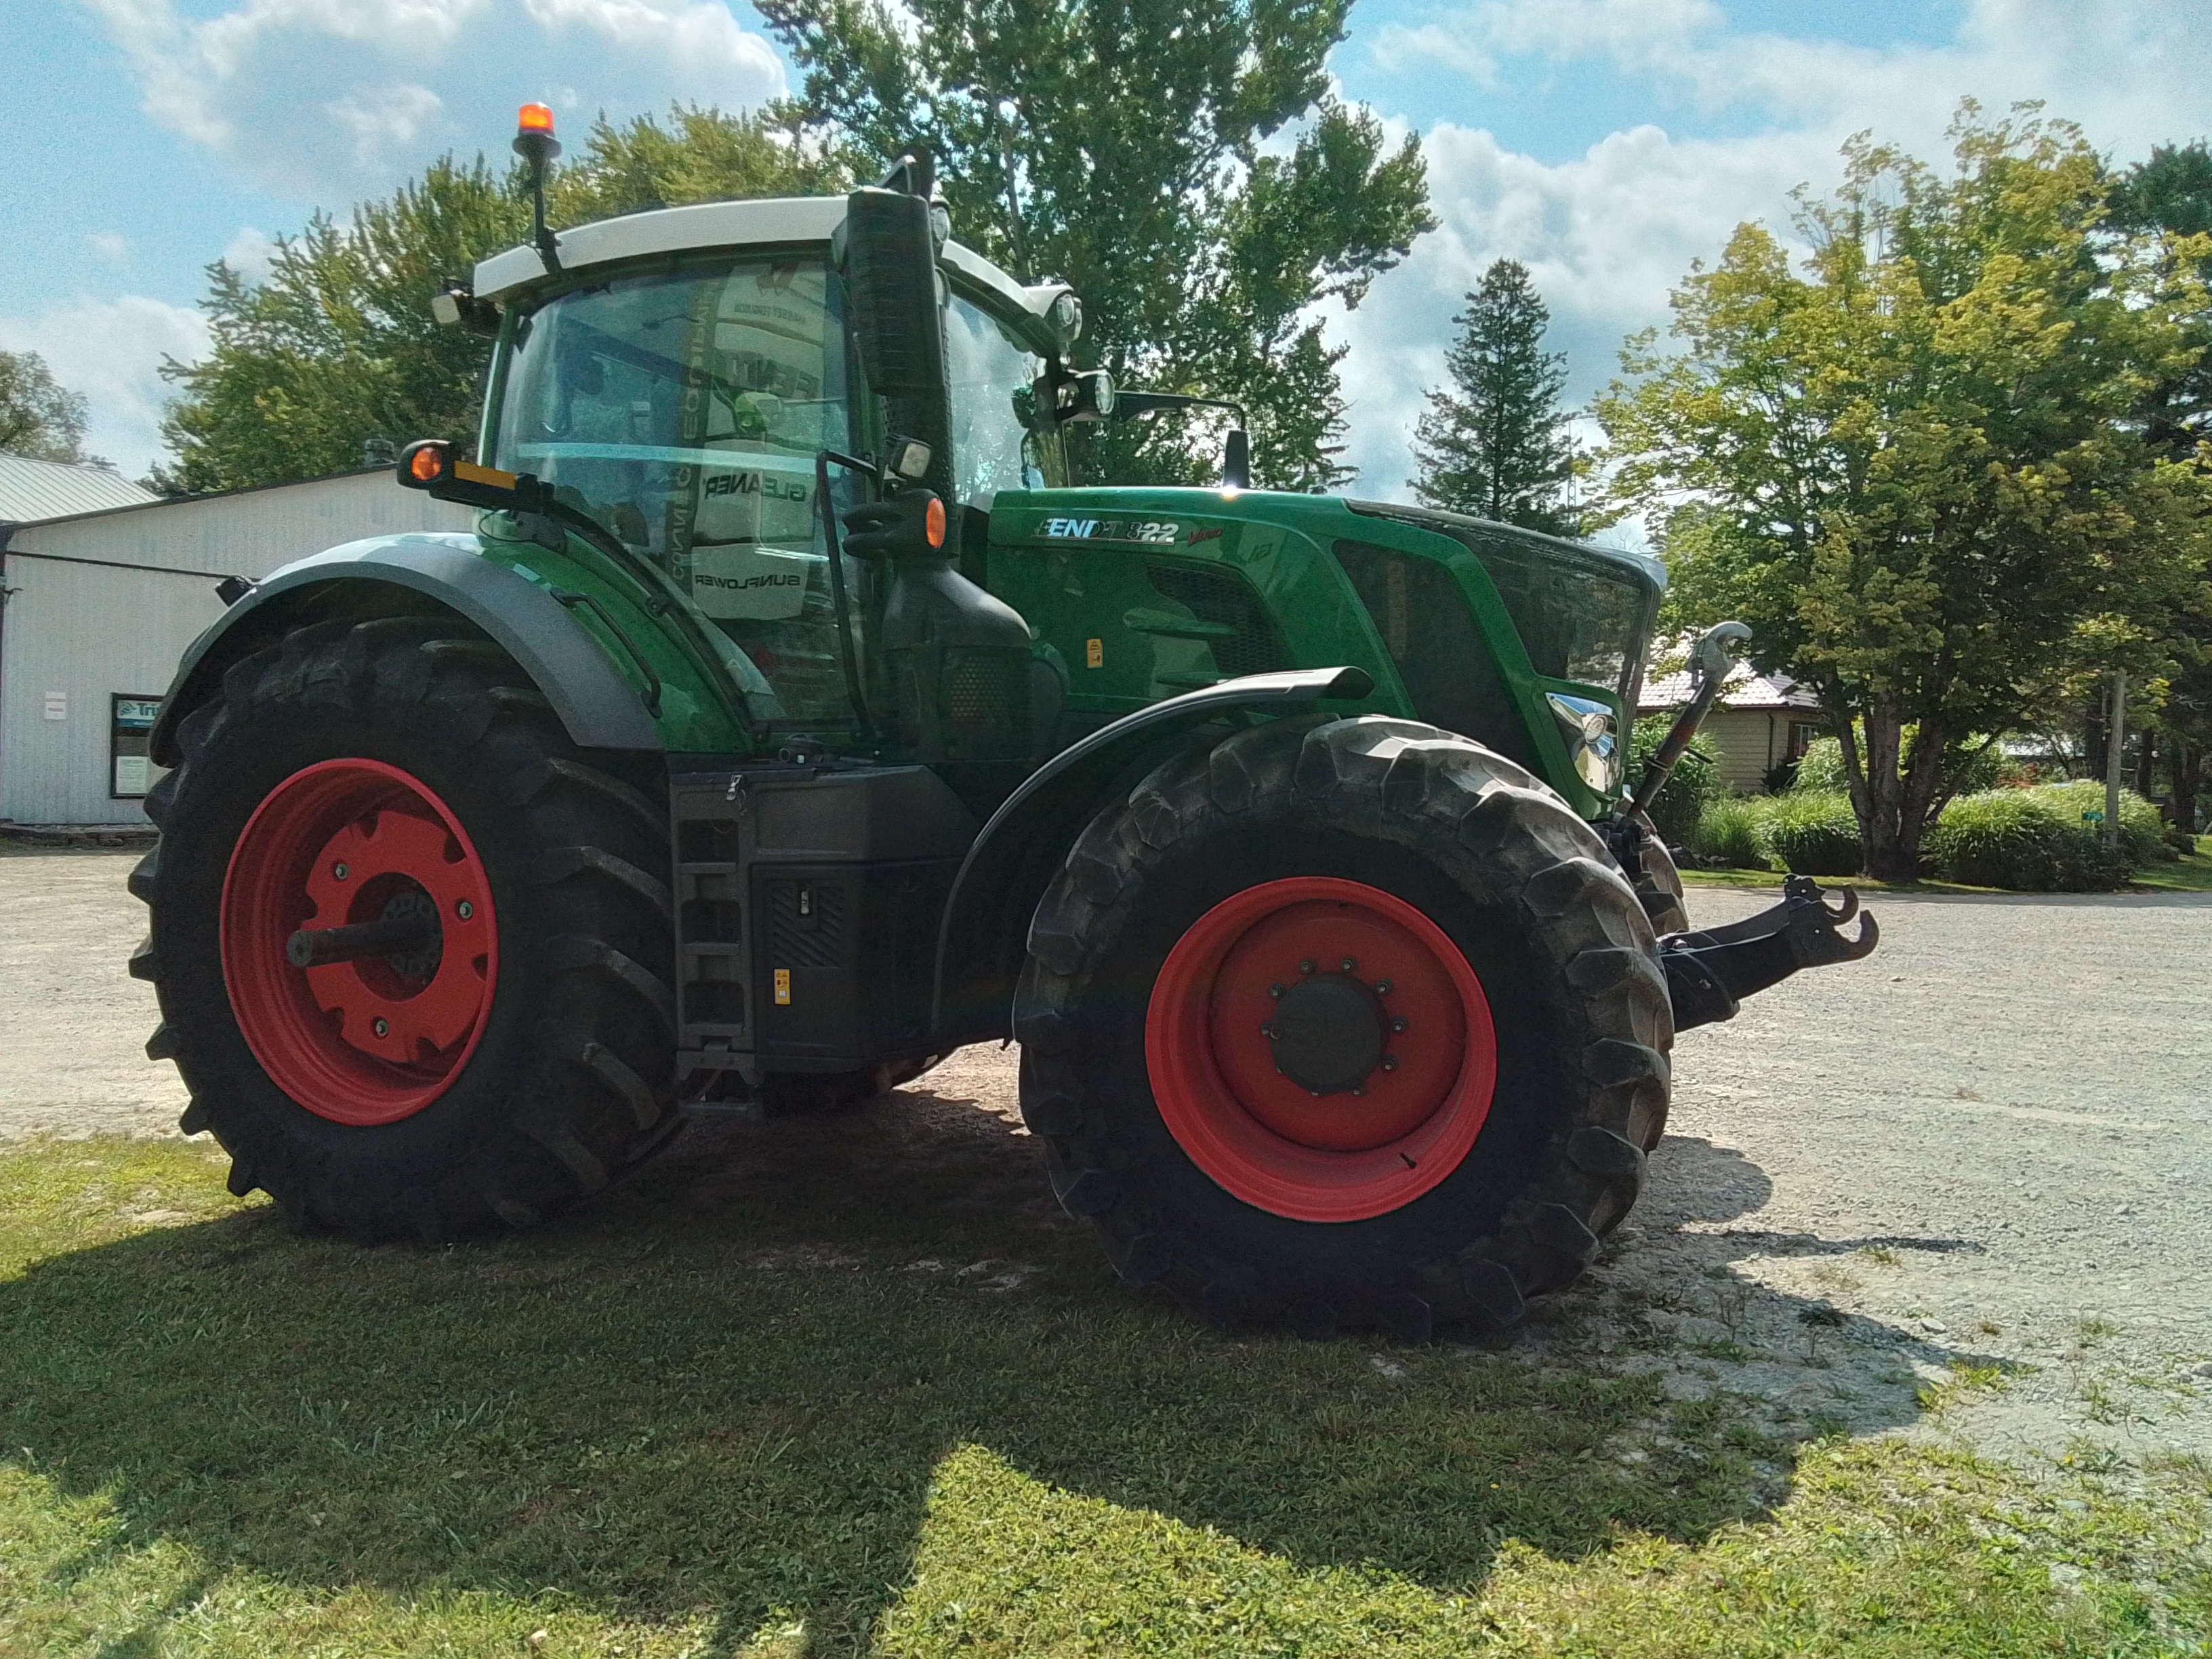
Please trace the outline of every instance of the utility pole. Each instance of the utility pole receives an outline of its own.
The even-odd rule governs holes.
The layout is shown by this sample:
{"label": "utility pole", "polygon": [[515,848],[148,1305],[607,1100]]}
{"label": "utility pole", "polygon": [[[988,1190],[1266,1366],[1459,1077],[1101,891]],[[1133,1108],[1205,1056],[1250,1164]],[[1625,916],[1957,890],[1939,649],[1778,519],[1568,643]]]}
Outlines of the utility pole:
{"label": "utility pole", "polygon": [[2117,848],[2118,843],[2120,781],[2121,778],[2126,677],[2124,670],[2114,670],[2108,722],[2104,833],[2107,848]]}

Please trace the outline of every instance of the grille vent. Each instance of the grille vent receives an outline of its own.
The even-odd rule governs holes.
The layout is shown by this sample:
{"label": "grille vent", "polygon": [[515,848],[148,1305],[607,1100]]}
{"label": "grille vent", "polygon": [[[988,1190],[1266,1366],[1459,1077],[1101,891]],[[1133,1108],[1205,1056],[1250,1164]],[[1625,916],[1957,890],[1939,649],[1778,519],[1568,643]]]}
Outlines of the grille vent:
{"label": "grille vent", "polygon": [[1232,571],[1196,564],[1152,562],[1146,568],[1151,585],[1163,596],[1188,608],[1200,620],[1234,629],[1234,636],[1207,641],[1217,668],[1224,678],[1282,671],[1292,666],[1272,619],[1250,585]]}

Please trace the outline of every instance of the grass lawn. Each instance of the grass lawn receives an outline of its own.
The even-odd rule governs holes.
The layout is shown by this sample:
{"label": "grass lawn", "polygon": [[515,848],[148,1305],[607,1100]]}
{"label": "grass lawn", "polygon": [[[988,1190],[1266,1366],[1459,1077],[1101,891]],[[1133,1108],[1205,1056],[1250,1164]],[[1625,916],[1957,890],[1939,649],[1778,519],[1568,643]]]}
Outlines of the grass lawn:
{"label": "grass lawn", "polygon": [[1764,1442],[1724,1400],[1673,1403],[1618,1364],[1540,1363],[1511,1346],[1382,1352],[1371,1344],[1223,1338],[1115,1286],[1089,1239],[1042,1202],[1033,1144],[965,1108],[876,1108],[845,1119],[714,1131],[569,1224],[477,1248],[368,1249],[290,1232],[267,1204],[233,1200],[204,1144],[48,1142],[0,1152],[0,1655],[15,1656],[528,1655],[1299,1655],[2130,1656],[2194,1652],[2212,1631],[2212,1474],[2199,1462],[2118,1475],[2019,1473],[1898,1443]]}

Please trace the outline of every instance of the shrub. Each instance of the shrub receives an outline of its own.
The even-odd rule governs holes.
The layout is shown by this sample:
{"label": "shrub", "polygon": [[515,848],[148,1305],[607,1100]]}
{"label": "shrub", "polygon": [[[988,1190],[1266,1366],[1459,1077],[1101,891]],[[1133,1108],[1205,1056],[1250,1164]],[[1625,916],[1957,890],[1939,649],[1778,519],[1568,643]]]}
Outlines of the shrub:
{"label": "shrub", "polygon": [[1750,799],[1724,794],[1706,801],[1698,822],[1692,848],[1703,857],[1727,867],[1767,868],[1759,835],[1758,808]]}
{"label": "shrub", "polygon": [[[2156,808],[2131,789],[2120,791],[2120,841],[2131,865],[2140,865],[2174,857],[2166,844],[2166,826]],[[2047,802],[2053,814],[2078,825],[2084,811],[2102,811],[2105,803],[2105,786],[2100,781],[2083,780],[2071,782],[2039,786],[2019,792]]]}
{"label": "shrub", "polygon": [[[1717,791],[1715,751],[1702,736],[1692,740],[1649,811],[1650,818],[1662,840],[1669,847],[1690,845],[1696,838],[1703,809]],[[1640,781],[1646,761],[1657,750],[1674,720],[1671,714],[1655,714],[1638,719],[1632,729],[1626,783],[1632,789]]]}
{"label": "shrub", "polygon": [[1758,807],[1761,848],[1794,872],[1816,876],[1849,876],[1861,872],[1863,855],[1858,824],[1848,796],[1840,791],[1799,791],[1764,799]]}
{"label": "shrub", "polygon": [[1814,738],[1798,762],[1790,789],[1793,793],[1830,793],[1846,789],[1839,740],[1833,737]]}
{"label": "shrub", "polygon": [[2106,848],[2098,827],[2082,823],[2066,794],[2076,786],[2050,786],[2030,789],[2002,788],[1958,797],[1948,805],[1923,845],[1940,877],[1960,884],[2025,890],[2107,890],[2124,881],[2132,863],[2124,845],[2117,858]]}

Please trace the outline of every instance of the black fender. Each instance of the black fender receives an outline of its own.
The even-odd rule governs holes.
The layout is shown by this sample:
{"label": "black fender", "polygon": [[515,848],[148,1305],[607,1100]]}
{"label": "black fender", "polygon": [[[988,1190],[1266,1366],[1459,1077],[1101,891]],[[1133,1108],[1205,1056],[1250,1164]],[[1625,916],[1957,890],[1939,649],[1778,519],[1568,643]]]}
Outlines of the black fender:
{"label": "black fender", "polygon": [[1344,666],[1259,674],[1236,678],[1153,703],[1101,727],[1063,750],[1030,776],[998,807],[973,842],[953,880],[941,918],[933,977],[932,1032],[954,1042],[1009,1035],[1011,998],[1026,950],[1029,925],[1037,904],[1081,830],[1111,798],[1117,784],[1126,790],[1199,729],[1240,710],[1280,714],[1326,700],[1357,701],[1372,693],[1373,678],[1361,667]]}
{"label": "black fender", "polygon": [[185,650],[149,742],[157,764],[174,766],[176,723],[214,691],[229,665],[315,611],[338,589],[358,591],[371,584],[429,599],[476,625],[513,657],[545,697],[575,744],[586,748],[659,752],[664,744],[639,692],[568,608],[523,576],[477,554],[476,538],[464,534],[420,533],[377,538],[345,544],[288,564],[252,587]]}

